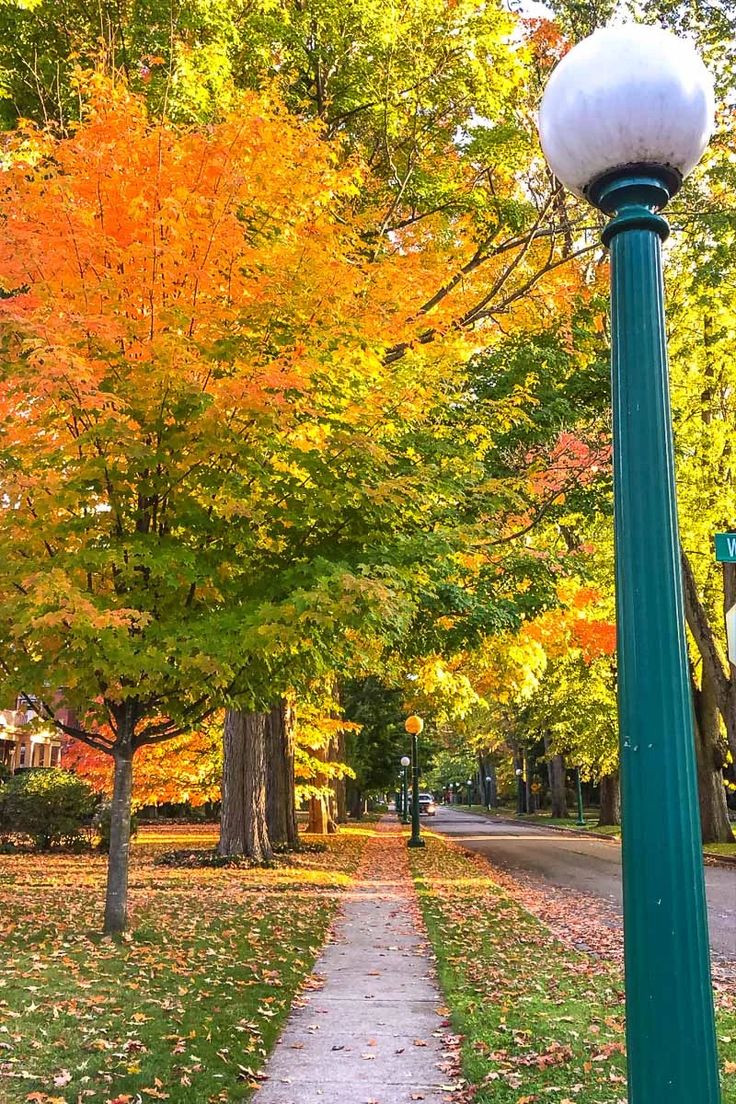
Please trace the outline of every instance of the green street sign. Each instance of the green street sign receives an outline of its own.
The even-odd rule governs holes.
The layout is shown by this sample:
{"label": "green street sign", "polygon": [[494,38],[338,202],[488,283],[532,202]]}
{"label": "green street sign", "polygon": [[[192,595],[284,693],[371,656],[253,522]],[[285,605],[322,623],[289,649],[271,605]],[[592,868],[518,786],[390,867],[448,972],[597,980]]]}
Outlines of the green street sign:
{"label": "green street sign", "polygon": [[736,533],[721,533],[715,535],[715,548],[716,560],[719,562],[736,562]]}

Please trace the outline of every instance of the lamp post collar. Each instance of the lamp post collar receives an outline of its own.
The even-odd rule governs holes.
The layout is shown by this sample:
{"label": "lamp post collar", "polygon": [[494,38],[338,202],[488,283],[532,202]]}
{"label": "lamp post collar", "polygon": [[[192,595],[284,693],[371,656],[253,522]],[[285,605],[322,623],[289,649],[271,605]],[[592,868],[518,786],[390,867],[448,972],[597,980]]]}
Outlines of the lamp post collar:
{"label": "lamp post collar", "polygon": [[681,187],[682,178],[678,171],[668,167],[641,164],[629,166],[608,172],[597,178],[586,187],[585,194],[590,203],[606,214],[614,216],[601,233],[603,241],[607,247],[616,233],[632,229],[646,229],[655,231],[663,242],[669,236],[669,223],[659,212]]}

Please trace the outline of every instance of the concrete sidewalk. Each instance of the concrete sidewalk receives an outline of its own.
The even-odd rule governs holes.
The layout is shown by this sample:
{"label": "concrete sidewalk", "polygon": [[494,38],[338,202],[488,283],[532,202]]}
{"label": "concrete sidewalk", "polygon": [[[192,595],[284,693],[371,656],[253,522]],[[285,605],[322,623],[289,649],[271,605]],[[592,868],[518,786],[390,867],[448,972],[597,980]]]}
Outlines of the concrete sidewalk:
{"label": "concrete sidewalk", "polygon": [[394,819],[382,822],[378,836],[369,842],[355,889],[349,893],[333,929],[332,937],[315,965],[315,974],[325,980],[322,988],[305,995],[291,1013],[283,1033],[264,1069],[267,1080],[254,1096],[252,1104],[407,1104],[422,1101],[426,1104],[444,1104],[452,1099],[454,1057],[442,1044],[447,1029],[441,1011],[442,1002],[421,922],[407,860],[405,839]]}

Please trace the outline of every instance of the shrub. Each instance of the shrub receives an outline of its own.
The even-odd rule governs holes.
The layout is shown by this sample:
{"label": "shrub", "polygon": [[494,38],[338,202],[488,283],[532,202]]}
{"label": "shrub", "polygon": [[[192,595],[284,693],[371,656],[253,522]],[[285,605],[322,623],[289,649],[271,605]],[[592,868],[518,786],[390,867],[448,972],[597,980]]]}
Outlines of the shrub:
{"label": "shrub", "polygon": [[40,768],[18,772],[0,787],[0,834],[16,834],[28,836],[37,850],[47,850],[55,845],[76,846],[83,842],[82,829],[89,824],[97,799],[91,785],[66,770],[55,768]]}
{"label": "shrub", "polygon": [[[94,816],[92,823],[98,835],[98,849],[109,855],[110,843],[111,805],[110,799],[104,799],[100,804]],[[130,834],[131,838],[137,834],[139,825],[136,815],[131,815],[130,828]]]}

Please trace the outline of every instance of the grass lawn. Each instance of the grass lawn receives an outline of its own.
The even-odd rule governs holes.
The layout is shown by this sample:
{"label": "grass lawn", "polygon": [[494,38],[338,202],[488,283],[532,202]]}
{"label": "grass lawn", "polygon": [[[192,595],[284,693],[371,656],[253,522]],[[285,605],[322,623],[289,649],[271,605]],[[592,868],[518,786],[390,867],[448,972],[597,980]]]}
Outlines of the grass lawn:
{"label": "grass lawn", "polygon": [[576,824],[576,817],[560,818],[555,818],[544,812],[518,815],[515,809],[509,808],[500,808],[490,811],[481,805],[472,805],[470,811],[490,817],[509,818],[543,826],[560,826],[574,829],[580,831],[589,831],[618,838],[620,834],[620,826],[607,826],[599,827],[597,823],[598,817],[597,810],[584,810],[585,826]]}
{"label": "grass lawn", "polygon": [[[472,805],[470,811],[492,818],[499,817],[504,817],[527,822],[531,824],[562,826],[580,831],[590,831],[600,835],[604,835],[620,840],[620,826],[597,826],[597,812],[586,810],[584,814],[585,826],[578,825],[575,817],[565,818],[554,818],[543,812],[518,816],[515,810],[510,808],[499,809],[489,812],[483,805]],[[708,855],[723,856],[736,858],[736,842],[732,843],[720,843],[704,845],[704,854]]]}
{"label": "grass lawn", "polygon": [[704,851],[707,854],[711,854],[729,857],[736,859],[736,842],[731,843],[721,843],[709,844],[705,846]]}
{"label": "grass lawn", "polygon": [[[462,1055],[465,1077],[478,1088],[475,1104],[626,1104],[622,978],[616,967],[564,948],[547,930],[492,882],[487,864],[425,831],[426,849],[411,852],[412,867],[454,1030],[464,1036]],[[719,1031],[725,1104],[736,1104],[736,1008],[719,1011]]]}
{"label": "grass lawn", "polygon": [[212,827],[143,829],[133,849],[131,876],[131,928],[122,944],[100,936],[106,860],[88,855],[0,856],[0,912],[3,938],[0,965],[0,1103],[5,1104],[129,1104],[168,1099],[177,1104],[237,1101],[247,1097],[298,989],[311,970],[342,889],[349,884],[372,828],[350,827],[329,839],[327,852],[284,857],[273,869],[185,869],[154,866],[156,854],[172,849],[213,847],[217,835]]}

